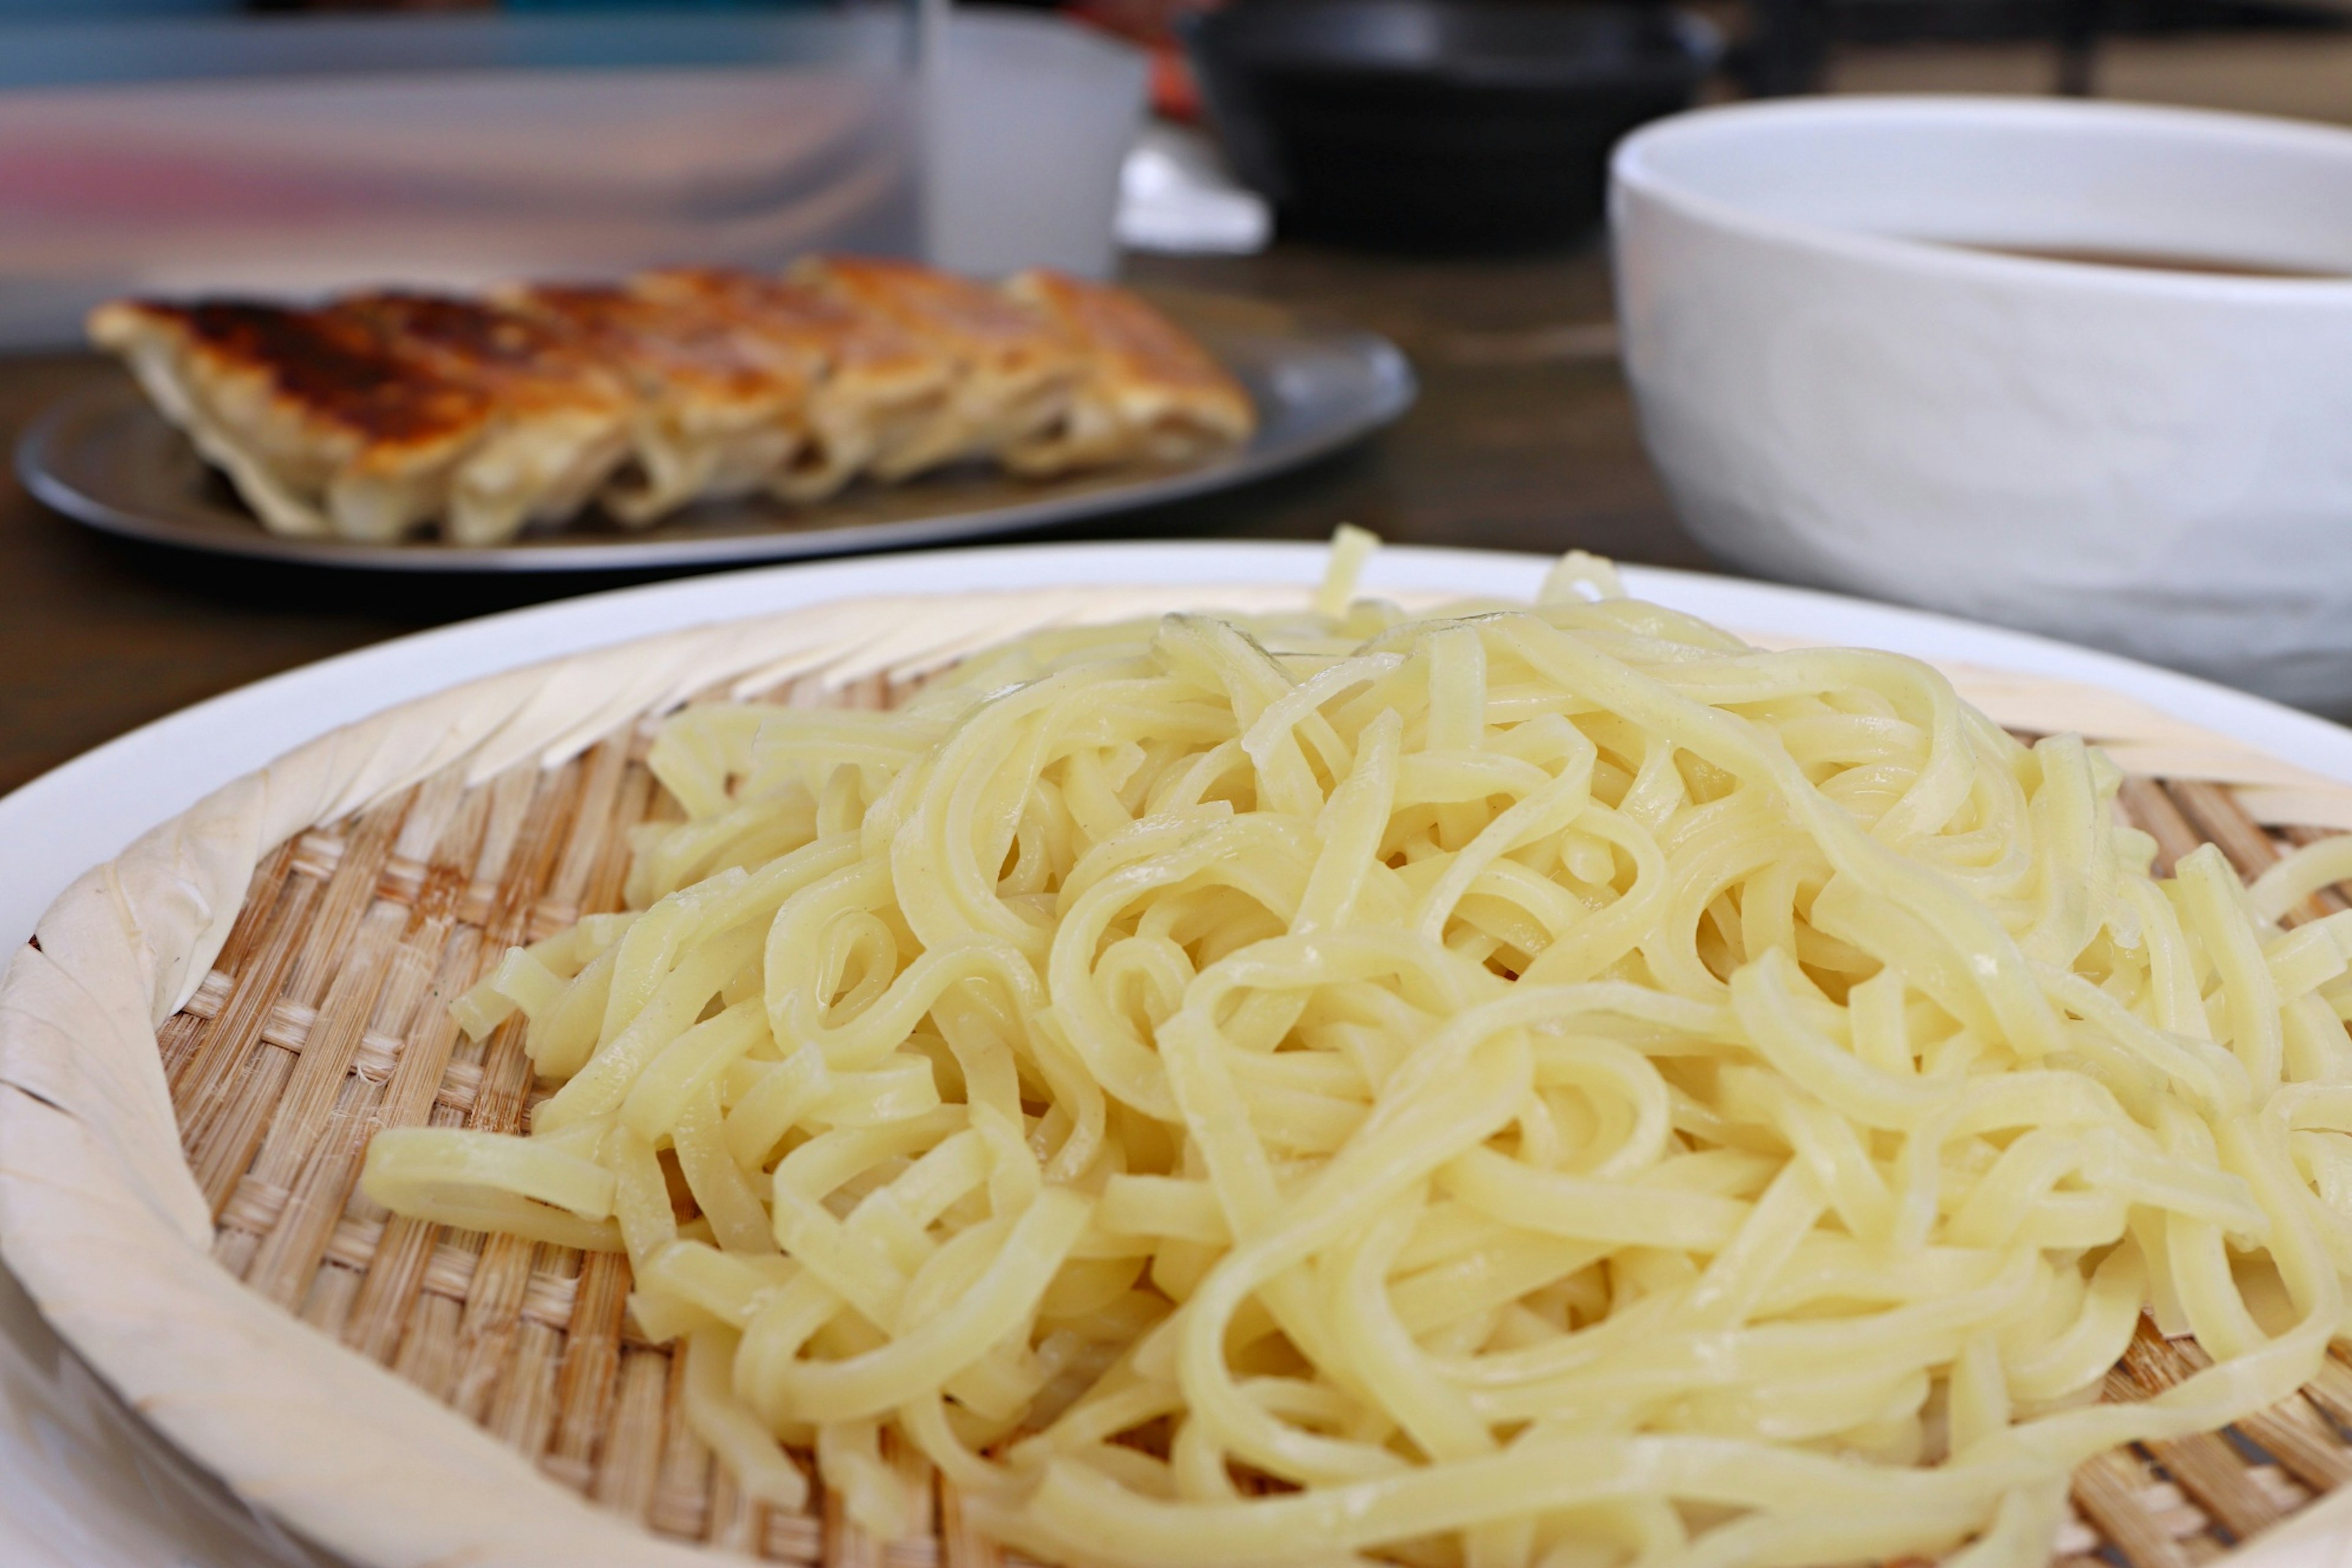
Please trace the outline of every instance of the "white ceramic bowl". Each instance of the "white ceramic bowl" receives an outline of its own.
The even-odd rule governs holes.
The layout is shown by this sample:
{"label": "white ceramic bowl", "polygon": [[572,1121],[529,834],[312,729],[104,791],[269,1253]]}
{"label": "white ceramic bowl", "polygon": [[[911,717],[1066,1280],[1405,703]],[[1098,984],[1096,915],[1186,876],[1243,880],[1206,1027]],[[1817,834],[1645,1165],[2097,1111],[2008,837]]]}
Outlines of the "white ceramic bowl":
{"label": "white ceramic bowl", "polygon": [[[2352,711],[2352,132],[2217,113],[2105,104],[1921,97],[1808,100],[1698,110],[1637,132],[1614,154],[1612,206],[1623,353],[1651,452],[1687,526],[1721,558],[1769,575],[1902,600],[2108,647],[2325,711]],[[1938,242],[2258,262],[2341,277],[2285,279],[2091,265],[1988,253]]]}

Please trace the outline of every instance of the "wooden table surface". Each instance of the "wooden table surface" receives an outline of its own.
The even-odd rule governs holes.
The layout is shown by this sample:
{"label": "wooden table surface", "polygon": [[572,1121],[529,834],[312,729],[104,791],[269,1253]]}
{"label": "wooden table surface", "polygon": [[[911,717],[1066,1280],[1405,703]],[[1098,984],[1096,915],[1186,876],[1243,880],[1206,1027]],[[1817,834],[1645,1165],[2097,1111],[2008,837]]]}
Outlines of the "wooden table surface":
{"label": "wooden table surface", "polygon": [[[1130,279],[1257,296],[1380,331],[1402,345],[1423,381],[1420,405],[1385,436],[1312,468],[1234,493],[1029,536],[1033,538],[1323,537],[1342,520],[1368,526],[1392,542],[1557,552],[1576,545],[1633,562],[1692,566],[1706,559],[1675,523],[1638,444],[1632,408],[1612,354],[1607,266],[1600,251],[1508,262],[1424,262],[1357,257],[1285,246],[1251,259],[1133,258]],[[556,574],[521,579],[431,578],[260,567],[108,539],[65,521],[30,500],[11,477],[0,478],[0,793],[128,729],[217,692],[331,654],[468,616],[638,580],[609,574]],[[118,370],[89,355],[0,357],[0,450],[11,451],[24,425],[60,395]]]}

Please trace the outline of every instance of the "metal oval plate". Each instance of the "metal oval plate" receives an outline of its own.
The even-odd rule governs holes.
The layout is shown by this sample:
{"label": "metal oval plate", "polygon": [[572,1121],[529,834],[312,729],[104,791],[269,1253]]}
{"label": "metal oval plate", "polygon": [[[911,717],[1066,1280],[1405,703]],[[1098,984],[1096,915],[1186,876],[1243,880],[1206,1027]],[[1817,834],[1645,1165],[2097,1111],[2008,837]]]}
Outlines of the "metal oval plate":
{"label": "metal oval plate", "polygon": [[894,488],[863,487],[800,511],[761,500],[694,507],[651,528],[629,531],[599,519],[484,549],[422,540],[392,545],[273,535],[265,530],[127,379],[82,391],[53,406],[26,431],[16,451],[17,470],[28,491],[53,509],[93,528],[145,541],[242,557],[379,571],[494,573],[663,569],[792,559],[980,538],[1170,502],[1245,484],[1333,453],[1401,416],[1418,393],[1412,369],[1393,342],[1371,333],[1303,324],[1274,306],[1213,296],[1168,293],[1153,296],[1246,384],[1259,409],[1260,429],[1249,447],[1202,465],[1175,470],[1127,468],[1040,482],[976,468],[946,472]]}

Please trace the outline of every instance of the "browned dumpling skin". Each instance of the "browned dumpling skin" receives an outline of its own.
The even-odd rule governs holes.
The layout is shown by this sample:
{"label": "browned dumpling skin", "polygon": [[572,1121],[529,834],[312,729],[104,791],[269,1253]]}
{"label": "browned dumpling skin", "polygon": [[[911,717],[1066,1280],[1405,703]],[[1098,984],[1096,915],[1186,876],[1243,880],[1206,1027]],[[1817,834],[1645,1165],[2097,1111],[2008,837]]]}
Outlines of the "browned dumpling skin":
{"label": "browned dumpling skin", "polygon": [[494,411],[489,432],[458,464],[451,479],[445,527],[452,542],[478,545],[505,542],[531,522],[565,521],[585,507],[629,455],[637,399],[624,374],[568,328],[497,304],[411,292],[377,292],[349,297],[332,308],[332,315],[358,322],[405,359],[488,396]]}
{"label": "browned dumpling skin", "polygon": [[947,356],[956,368],[956,384],[940,416],[877,456],[872,468],[877,477],[888,481],[966,458],[993,456],[1050,426],[1061,415],[1083,369],[1078,350],[1055,325],[988,286],[908,262],[831,256],[804,262],[794,276],[856,306],[887,318]]}
{"label": "browned dumpling skin", "polygon": [[806,260],[788,277],[698,267],[647,271],[620,283],[522,283],[475,299],[404,290],[360,291],[312,310],[236,300],[110,303],[89,319],[92,340],[125,359],[160,408],[236,486],[267,527],[278,532],[388,542],[425,528],[458,545],[499,544],[534,524],[564,524],[593,505],[627,525],[646,525],[694,501],[763,493],[798,503],[819,500],[863,475],[886,483],[971,458],[1036,477],[1130,460],[1192,461],[1250,438],[1255,418],[1247,395],[1172,322],[1127,291],[1040,271],[992,286],[904,261],[835,257]]}
{"label": "browned dumpling skin", "polygon": [[1142,459],[1170,465],[1190,463],[1247,443],[1255,431],[1256,412],[1246,390],[1181,328],[1132,290],[1034,269],[1016,276],[1004,286],[1007,295],[1053,322],[1083,353],[1085,368],[1060,419],[1006,447],[1003,461],[1015,472],[1043,477],[1079,468]]}
{"label": "browned dumpling skin", "polygon": [[226,299],[186,305],[121,300],[99,308],[89,322],[93,342],[123,356],[158,405],[231,480],[268,529],[285,534],[390,541],[440,510],[450,471],[488,431],[491,402],[480,390],[402,357],[362,325],[323,312]]}
{"label": "browned dumpling skin", "polygon": [[956,367],[949,357],[889,318],[810,286],[761,274],[716,268],[678,268],[643,273],[632,281],[634,290],[652,300],[687,302],[718,315],[733,329],[805,359],[813,366],[803,444],[791,460],[772,477],[769,489],[784,500],[806,502],[829,497],[874,464],[880,453],[899,449],[939,417],[950,397]]}
{"label": "browned dumpling skin", "polygon": [[805,415],[816,362],[737,331],[719,313],[696,300],[649,297],[622,286],[523,285],[501,292],[499,303],[568,330],[583,346],[625,374],[636,399],[631,434],[632,458],[601,494],[604,507],[625,524],[646,526],[688,502],[757,492],[791,462],[805,439]]}

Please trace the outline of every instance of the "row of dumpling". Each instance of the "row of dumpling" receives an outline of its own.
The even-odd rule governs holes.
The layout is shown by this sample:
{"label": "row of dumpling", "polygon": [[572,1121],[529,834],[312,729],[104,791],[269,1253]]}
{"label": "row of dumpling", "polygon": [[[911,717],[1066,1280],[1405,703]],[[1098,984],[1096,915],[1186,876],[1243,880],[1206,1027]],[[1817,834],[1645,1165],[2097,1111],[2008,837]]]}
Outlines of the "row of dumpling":
{"label": "row of dumpling", "polygon": [[1182,465],[1248,440],[1256,417],[1246,392],[1192,338],[1133,292],[1037,270],[994,287],[910,263],[832,257],[804,263],[787,278],[703,268],[647,272],[617,286],[517,285],[480,300],[393,291],[353,295],[309,310],[238,300],[111,302],[91,315],[92,340],[126,359],[151,396],[275,532],[389,542],[432,525],[457,544],[495,544],[533,523],[564,521],[594,504],[625,525],[646,525],[695,500],[765,494],[791,503],[823,500],[861,476],[887,484],[966,459],[990,459],[1032,478],[1135,460]]}

